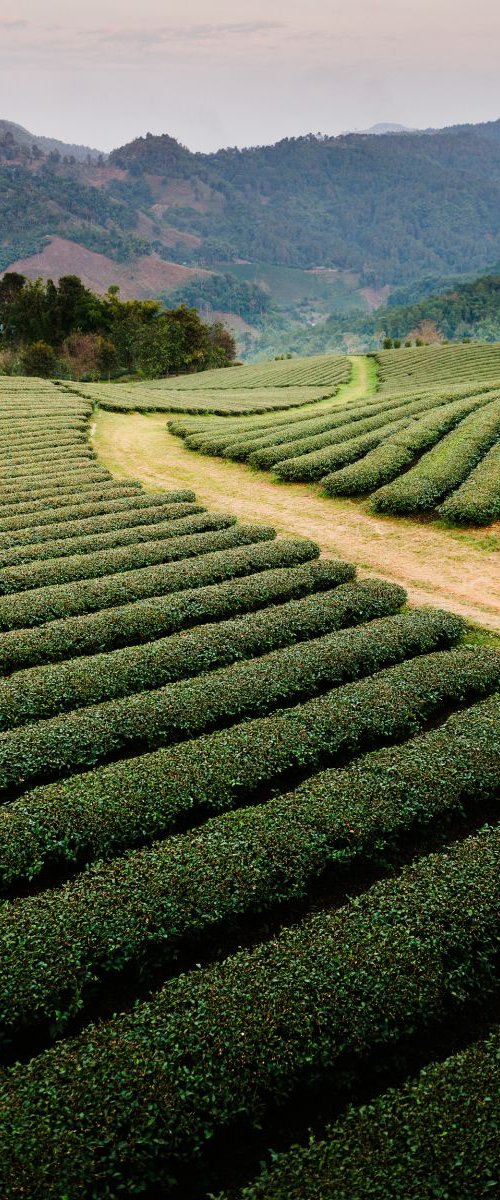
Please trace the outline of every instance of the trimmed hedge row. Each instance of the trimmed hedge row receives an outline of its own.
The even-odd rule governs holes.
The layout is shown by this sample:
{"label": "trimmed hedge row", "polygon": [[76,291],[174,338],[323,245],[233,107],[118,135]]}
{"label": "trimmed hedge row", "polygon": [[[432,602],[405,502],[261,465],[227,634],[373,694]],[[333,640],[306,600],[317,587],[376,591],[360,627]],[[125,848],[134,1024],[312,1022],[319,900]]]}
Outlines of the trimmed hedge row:
{"label": "trimmed hedge row", "polygon": [[[204,513],[192,517],[188,517],[178,522],[164,522],[160,527],[146,527],[146,538],[143,542],[137,535],[131,544],[112,548],[54,557],[40,558],[33,562],[0,569],[0,597],[4,600],[11,596],[34,590],[42,590],[46,587],[54,587],[84,579],[96,579],[103,576],[182,558],[188,558],[212,548],[211,538],[213,533],[236,525],[237,519],[233,514],[217,514]],[[4,616],[6,610],[0,605],[0,613]]]}
{"label": "trimmed hedge row", "polygon": [[267,1105],[289,1096],[307,1080],[328,1080],[348,1054],[359,1059],[385,1046],[388,1052],[410,1035],[425,1031],[428,1021],[446,1020],[450,1010],[493,990],[498,949],[500,831],[490,831],[406,868],[397,879],[381,882],[337,912],[318,914],[263,946],[241,952],[209,968],[176,978],[148,1000],[23,1065],[5,1071],[1,1081],[0,1179],[5,1200],[29,1194],[49,1197],[95,1195],[140,1194],[146,1187],[171,1182],[179,1161],[197,1157],[217,1130],[230,1130],[236,1116],[253,1126],[261,1121]]}
{"label": "trimmed hedge row", "polygon": [[498,795],[500,788],[500,697],[453,716],[444,725],[401,746],[366,755],[344,770],[333,769],[314,777],[296,790],[259,807],[214,818],[200,829],[93,868],[60,889],[2,906],[0,923],[0,953],[11,965],[0,986],[0,1023],[4,1034],[45,1017],[59,1025],[80,1009],[86,988],[131,963],[142,971],[156,954],[171,956],[182,937],[200,936],[249,913],[264,912],[277,904],[306,895],[310,884],[329,867],[341,872],[356,861],[363,868],[391,853],[403,834],[414,836],[437,820],[461,812],[465,800],[480,802]]}
{"label": "trimmed hedge row", "polygon": [[425,1068],[416,1080],[387,1092],[362,1109],[350,1108],[335,1126],[330,1126],[321,1142],[312,1136],[307,1147],[294,1146],[289,1152],[276,1155],[254,1184],[237,1194],[241,1200],[351,1200],[436,1200],[437,1196],[473,1200],[494,1195],[498,1184],[497,1160],[500,1137],[500,1092],[497,1084],[500,1068],[500,1028],[495,1029],[488,1038],[445,1060]]}
{"label": "trimmed hedge row", "polygon": [[146,542],[214,528],[219,527],[217,515],[210,515],[202,505],[167,506],[166,516],[164,510],[152,510],[156,517],[156,522],[141,522],[141,518],[136,516],[136,524],[131,527],[99,530],[78,536],[72,536],[40,544],[36,543],[4,550],[0,544],[0,570],[12,567],[32,566],[36,576],[37,564],[47,559],[52,560]]}
{"label": "trimmed hedge row", "polygon": [[43,439],[30,439],[26,441],[16,435],[15,443],[6,444],[0,441],[0,457],[2,464],[16,466],[28,461],[35,463],[46,460],[48,454],[52,455],[54,451],[59,452],[63,448],[67,448],[70,452],[86,448],[88,444],[85,432],[71,434],[60,431]]}
{"label": "trimmed hedge row", "polygon": [[[297,428],[283,423],[277,430],[261,437],[256,437],[249,431],[229,437],[222,432],[213,435],[194,435],[186,437],[186,444],[192,449],[197,449],[203,453],[218,454],[224,457],[250,461],[254,465],[263,469],[271,469],[279,461],[300,456],[342,441],[350,440],[395,421],[426,409],[429,405],[428,397],[405,395],[392,400],[364,402],[343,409],[333,408]],[[445,402],[447,396],[435,396],[434,405]]]}
{"label": "trimmed hedge row", "polygon": [[50,622],[43,626],[0,634],[0,672],[5,673],[85,655],[91,655],[129,645],[146,643],[207,621],[222,620],[276,603],[327,590],[354,579],[355,567],[339,561],[309,561],[320,553],[314,544],[301,541],[283,540],[258,544],[236,552],[232,555],[233,570],[229,569],[222,579],[228,581],[150,597],[101,612]]}
{"label": "trimmed hedge row", "polygon": [[407,428],[410,418],[391,423],[369,434],[352,438],[324,450],[278,462],[273,468],[273,472],[283,481],[317,481],[324,477],[325,471],[351,463],[362,457],[395,431]]}
{"label": "trimmed hedge row", "polygon": [[485,525],[500,518],[500,441],[489,452],[467,478],[460,488],[451,494],[438,510],[441,516],[457,524]]}
{"label": "trimmed hedge row", "polygon": [[[397,616],[388,616],[351,629],[333,633],[267,654],[155,689],[95,704],[0,734],[0,792],[90,767],[123,753],[133,753],[189,738],[213,728],[272,711],[279,706],[292,704],[353,679],[363,677],[406,659],[454,644],[464,624],[437,610],[416,610]],[[399,607],[405,597],[404,589],[397,588],[388,598],[388,606]]]}
{"label": "trimmed hedge row", "polygon": [[[180,519],[205,513],[206,509],[203,505],[190,503],[183,504],[167,503],[141,507],[129,506],[122,511],[107,513],[78,521],[60,522],[45,526],[40,530],[33,531],[35,536],[31,538],[31,528],[24,528],[22,541],[18,532],[9,535],[0,533],[0,566],[6,566],[36,558],[71,553],[89,544],[96,548],[105,548],[107,538],[124,534],[131,535],[135,528],[141,537],[140,531],[169,521],[175,524]],[[88,540],[94,535],[94,543]]]}
{"label": "trimmed hedge row", "polygon": [[322,595],[297,599],[233,620],[205,625],[195,630],[140,645],[16,673],[10,680],[0,682],[0,729],[6,729],[114,698],[163,687],[167,684],[225,666],[242,659],[250,659],[284,647],[397,612],[406,599],[406,593],[399,586],[376,580],[369,580],[358,584],[346,584]]}
{"label": "trimmed hedge row", "polygon": [[88,465],[95,465],[96,457],[90,447],[77,445],[73,447],[65,447],[62,453],[55,451],[47,459],[46,455],[36,459],[30,454],[14,463],[10,460],[6,467],[7,479],[6,484],[8,488],[18,487],[32,480],[35,490],[40,480],[50,479],[75,468],[76,472],[87,469]]}
{"label": "trimmed hedge row", "polygon": [[[188,559],[200,556],[202,560],[201,577],[206,583],[206,573],[203,566],[209,554],[223,552],[258,541],[271,540],[277,535],[270,527],[237,524],[230,527],[213,532],[176,539],[168,546],[163,542],[146,544],[132,553],[128,550],[119,558],[118,552],[108,552],[108,568],[113,555],[115,573],[106,574],[103,566],[102,575],[77,579],[20,593],[0,596],[0,630],[16,629],[45,622],[62,616],[77,615],[157,593],[165,585],[173,585],[172,590],[179,590],[191,576]],[[126,568],[127,555],[135,567]],[[121,560],[122,570],[116,569]],[[168,573],[175,562],[177,567]]]}
{"label": "trimmed hedge row", "polygon": [[249,799],[262,799],[262,790],[295,771],[313,771],[344,757],[415,735],[430,718],[440,717],[444,706],[479,700],[499,688],[500,676],[499,655],[478,648],[439,652],[415,658],[292,708],[133,759],[113,763],[83,775],[38,788],[3,808],[0,818],[0,879],[4,888],[17,879],[34,878],[45,865],[112,857],[120,851],[173,832],[180,820],[223,812]]}
{"label": "trimmed hedge row", "polygon": [[411,464],[417,454],[424,452],[434,445],[460,421],[472,411],[476,410],[487,402],[484,397],[457,401],[430,411],[386,440],[361,461],[351,465],[322,481],[327,495],[354,495],[371,491],[395,478]]}
{"label": "trimmed hedge row", "polygon": [[195,493],[188,490],[160,493],[149,493],[138,490],[137,484],[98,488],[94,499],[92,492],[75,501],[75,496],[81,496],[80,491],[74,492],[62,503],[55,497],[56,508],[50,508],[50,501],[20,506],[20,511],[15,515],[0,517],[0,538],[2,546],[8,543],[3,539],[12,537],[12,545],[24,541],[49,540],[55,536],[63,536],[68,523],[88,518],[97,518],[110,513],[110,520],[121,512],[147,509],[170,503],[188,503],[196,501]]}
{"label": "trimmed hedge row", "polygon": [[[344,424],[331,433],[322,435],[321,442],[316,438],[300,439],[286,446],[271,447],[266,450],[257,451],[249,455],[248,460],[251,465],[268,470],[282,466],[286,468],[289,462],[296,463],[297,459],[303,460],[307,459],[311,460],[311,465],[322,461],[322,456],[336,453],[338,447],[351,446],[353,442],[361,443],[368,438],[379,441],[386,431],[399,426],[403,421],[406,425],[410,419],[405,415],[395,419],[384,414],[370,420]],[[317,477],[318,466],[316,466],[313,477]],[[404,410],[397,409],[398,413]]]}
{"label": "trimmed hedge row", "polygon": [[252,453],[272,447],[282,446],[283,450],[294,440],[327,435],[337,428],[343,428],[347,421],[359,422],[364,426],[365,420],[380,420],[380,414],[384,412],[387,406],[387,401],[380,404],[373,402],[340,409],[334,407],[327,410],[323,409],[319,415],[299,423],[275,419],[269,430],[262,431],[249,429],[248,423],[235,431],[232,422],[230,428],[213,433],[209,431],[187,434],[185,440],[190,449],[195,449],[203,453],[233,458],[240,460],[245,459]]}
{"label": "trimmed hedge row", "polygon": [[100,483],[111,481],[111,477],[105,469],[89,464],[84,470],[64,475],[57,474],[53,479],[49,478],[44,486],[32,487],[2,487],[0,494],[0,500],[2,504],[18,504],[26,501],[42,499],[48,502],[49,498],[53,496],[57,499],[58,495],[71,491],[74,495],[79,492],[81,486],[94,487]]}
{"label": "trimmed hedge row", "polygon": [[432,450],[423,456],[415,467],[401,477],[374,493],[370,502],[376,511],[395,513],[412,513],[433,508],[446,494],[459,486],[497,439],[500,432],[500,400],[496,399],[467,417]]}

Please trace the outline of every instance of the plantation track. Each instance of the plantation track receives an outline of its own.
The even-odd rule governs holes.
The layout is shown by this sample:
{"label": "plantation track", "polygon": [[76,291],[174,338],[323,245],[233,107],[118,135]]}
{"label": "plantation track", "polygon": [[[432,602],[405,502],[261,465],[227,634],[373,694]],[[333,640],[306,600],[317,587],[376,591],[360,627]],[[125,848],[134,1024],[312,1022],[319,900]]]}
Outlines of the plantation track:
{"label": "plantation track", "polygon": [[[350,559],[363,572],[377,575],[406,587],[411,604],[434,604],[450,610],[492,630],[500,631],[500,575],[498,554],[488,549],[500,535],[500,523],[495,524],[487,536],[478,531],[450,532],[424,522],[368,514],[357,501],[323,498],[318,487],[304,484],[278,484],[265,472],[250,471],[245,465],[217,458],[199,457],[166,430],[167,414],[125,414],[99,411],[93,443],[99,458],[117,479],[138,479],[149,488],[191,487],[196,491],[198,499],[212,509],[222,506],[242,519],[271,522],[280,534],[298,534],[315,539],[324,554]],[[364,380],[355,380],[356,399],[363,395]],[[343,400],[355,398],[348,384],[343,389]]]}

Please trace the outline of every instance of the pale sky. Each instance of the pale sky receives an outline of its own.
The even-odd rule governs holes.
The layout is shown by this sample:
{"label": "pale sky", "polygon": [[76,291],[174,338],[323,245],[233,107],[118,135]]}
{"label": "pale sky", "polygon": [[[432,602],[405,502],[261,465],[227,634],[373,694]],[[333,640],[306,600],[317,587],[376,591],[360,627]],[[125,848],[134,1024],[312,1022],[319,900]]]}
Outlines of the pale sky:
{"label": "pale sky", "polygon": [[0,117],[21,123],[32,131],[109,150],[141,134],[168,132],[194,150],[261,144],[312,131],[333,134],[388,120],[419,128],[500,118],[500,4],[495,0],[335,0],[121,0],[16,0],[15,4],[0,0]]}

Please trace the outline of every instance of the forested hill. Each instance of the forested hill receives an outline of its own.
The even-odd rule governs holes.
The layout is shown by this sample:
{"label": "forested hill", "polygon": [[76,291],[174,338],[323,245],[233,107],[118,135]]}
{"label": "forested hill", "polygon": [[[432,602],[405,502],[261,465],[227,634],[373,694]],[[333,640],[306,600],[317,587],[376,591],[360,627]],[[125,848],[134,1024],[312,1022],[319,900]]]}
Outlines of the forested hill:
{"label": "forested hill", "polygon": [[[261,284],[264,269],[310,272],[300,283],[310,310],[304,319],[314,323],[319,288],[327,278],[326,269],[337,270],[339,283],[352,289],[353,309],[380,302],[380,288],[416,287],[424,277],[454,277],[491,271],[500,260],[500,120],[486,124],[419,133],[352,134],[331,138],[311,135],[245,150],[225,149],[213,154],[194,154],[167,135],[139,138],[98,162],[78,162],[73,155],[22,144],[15,137],[16,126],[0,134],[0,271],[14,266],[24,274],[54,277],[76,272],[92,289],[104,292],[111,282],[119,284],[123,295],[175,295],[177,303],[186,288],[201,280],[211,308],[228,309],[221,277],[233,274],[243,281],[238,289],[233,278],[226,283],[240,320],[254,323],[253,314],[266,311],[262,295],[246,293],[244,272],[257,268],[251,283]],[[347,305],[325,300],[324,316]],[[263,283],[273,303],[276,274]],[[375,289],[376,297],[364,298],[362,289]]]}

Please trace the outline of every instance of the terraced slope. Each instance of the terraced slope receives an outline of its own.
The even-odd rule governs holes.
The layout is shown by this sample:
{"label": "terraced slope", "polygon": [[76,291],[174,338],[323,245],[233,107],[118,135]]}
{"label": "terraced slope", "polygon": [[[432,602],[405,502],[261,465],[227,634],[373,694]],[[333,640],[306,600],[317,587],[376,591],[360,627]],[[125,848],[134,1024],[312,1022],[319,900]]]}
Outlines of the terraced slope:
{"label": "terraced slope", "polygon": [[304,360],[280,361],[249,366],[226,368],[142,383],[122,384],[78,384],[78,391],[103,407],[118,411],[178,411],[188,413],[211,413],[229,416],[278,410],[285,410],[312,404],[335,395],[340,385],[349,381],[352,369],[351,361],[345,356],[328,355]]}
{"label": "terraced slope", "polygon": [[[314,541],[276,537],[274,528],[206,512],[187,489],[151,493],[114,481],[88,448],[91,402],[57,387],[0,383],[0,917],[0,1193],[6,1200],[129,1196],[198,1197],[248,1184],[266,1152],[332,1120],[328,1141],[358,1155],[365,1145],[360,1080],[367,1099],[433,1063],[438,1050],[465,1048],[489,1028],[498,1001],[500,656],[492,649],[469,646],[463,620],[438,609],[408,609],[399,584],[358,578],[350,562],[322,559]],[[490,1147],[496,1109],[491,1105],[474,1149],[481,1179],[493,1171]],[[449,1196],[468,1196],[457,1156],[443,1158]],[[469,1075],[478,1097],[486,1074],[479,1069]],[[348,1132],[334,1119],[351,1103]]]}
{"label": "terraced slope", "polygon": [[500,474],[498,470],[498,447],[500,443],[500,385],[486,381],[500,363],[500,348],[458,346],[395,351],[377,355],[380,373],[379,390],[375,396],[358,397],[345,405],[318,406],[310,413],[224,421],[170,420],[170,431],[184,438],[189,449],[271,471],[279,481],[319,483],[327,496],[368,497],[371,511],[410,516],[427,513],[445,518],[451,524],[488,525],[500,515]]}

